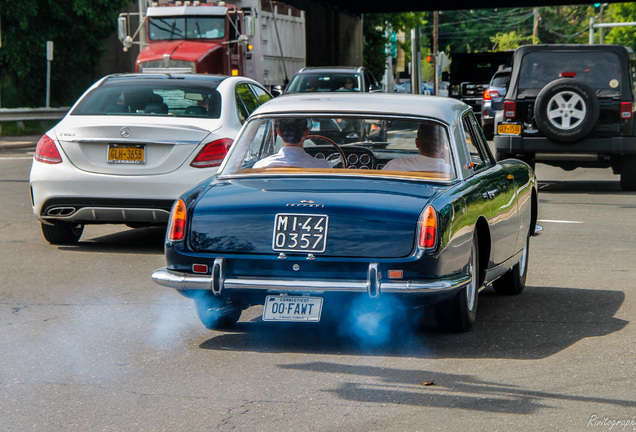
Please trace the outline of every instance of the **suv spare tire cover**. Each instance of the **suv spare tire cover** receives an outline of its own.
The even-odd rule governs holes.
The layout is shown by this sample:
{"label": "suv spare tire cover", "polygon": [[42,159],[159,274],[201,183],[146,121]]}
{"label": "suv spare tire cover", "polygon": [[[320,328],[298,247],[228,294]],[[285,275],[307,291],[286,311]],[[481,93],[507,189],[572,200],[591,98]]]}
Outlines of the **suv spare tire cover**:
{"label": "suv spare tire cover", "polygon": [[599,116],[599,102],[593,89],[586,83],[570,78],[563,78],[554,81],[545,86],[538,95],[535,103],[534,112],[535,119],[538,129],[548,138],[555,142],[566,143],[574,142],[585,138],[594,128]]}

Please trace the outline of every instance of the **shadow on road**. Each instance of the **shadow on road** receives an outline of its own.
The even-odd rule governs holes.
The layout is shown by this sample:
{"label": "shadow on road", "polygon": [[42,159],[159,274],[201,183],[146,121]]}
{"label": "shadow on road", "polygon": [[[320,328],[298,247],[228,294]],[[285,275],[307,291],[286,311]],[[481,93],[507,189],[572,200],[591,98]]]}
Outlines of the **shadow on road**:
{"label": "shadow on road", "polygon": [[598,397],[594,395],[584,396],[556,392],[534,391],[517,386],[481,380],[472,375],[436,372],[417,369],[400,369],[316,361],[298,364],[279,365],[281,369],[302,371],[351,378],[347,380],[340,377],[340,386],[328,391],[345,400],[368,403],[396,403],[413,406],[468,409],[474,411],[520,414],[532,414],[540,409],[553,407],[554,401],[561,400],[585,403],[614,405],[620,407],[633,407],[634,401],[626,399]]}
{"label": "shadow on road", "polygon": [[232,332],[219,332],[199,346],[203,349],[283,353],[288,352],[347,355],[378,355],[432,358],[540,359],[553,355],[585,338],[604,336],[621,330],[628,322],[613,317],[624,301],[624,293],[618,291],[539,287],[527,287],[521,296],[497,296],[490,288],[480,294],[477,321],[471,332],[460,334],[439,332],[429,323],[424,329],[420,329],[402,312],[383,316],[381,320],[367,320],[366,326],[352,318],[350,309],[343,304],[331,305],[325,300],[324,308],[339,308],[340,319],[317,323],[294,324],[263,322],[259,317],[250,322],[240,321]]}
{"label": "shadow on road", "polygon": [[558,180],[552,181],[546,180],[548,181],[539,181],[538,184],[540,192],[560,193],[594,193],[627,194],[631,192],[623,192],[620,187],[620,184],[618,180],[614,181],[607,180],[587,181],[567,180],[563,181]]}
{"label": "shadow on road", "polygon": [[59,250],[80,250],[84,252],[128,253],[147,254],[163,254],[166,229],[165,227],[128,228],[122,227],[122,231],[97,237],[91,237],[85,232],[80,241],[77,245],[69,246],[60,246]]}

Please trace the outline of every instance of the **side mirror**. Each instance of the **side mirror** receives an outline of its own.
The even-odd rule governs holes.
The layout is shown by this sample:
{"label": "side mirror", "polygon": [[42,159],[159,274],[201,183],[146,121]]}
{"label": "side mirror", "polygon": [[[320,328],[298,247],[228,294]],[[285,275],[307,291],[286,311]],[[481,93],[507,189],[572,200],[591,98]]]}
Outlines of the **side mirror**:
{"label": "side mirror", "polygon": [[250,15],[246,15],[244,18],[244,35],[248,37],[254,37],[255,35],[255,25],[256,25],[254,17]]}
{"label": "side mirror", "polygon": [[379,85],[375,84],[371,84],[369,88],[369,92],[382,92],[382,87]]}
{"label": "side mirror", "polygon": [[277,97],[282,95],[283,94],[283,90],[282,86],[278,85],[277,86],[273,86],[270,91],[273,97]]}
{"label": "side mirror", "polygon": [[127,21],[126,17],[122,16],[121,15],[118,19],[118,38],[122,43],[127,36]]}

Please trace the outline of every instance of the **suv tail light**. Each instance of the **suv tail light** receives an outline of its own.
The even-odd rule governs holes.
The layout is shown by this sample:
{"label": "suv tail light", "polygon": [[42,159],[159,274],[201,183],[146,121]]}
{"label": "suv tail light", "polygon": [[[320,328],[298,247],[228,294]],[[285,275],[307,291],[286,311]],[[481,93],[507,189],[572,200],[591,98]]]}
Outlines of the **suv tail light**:
{"label": "suv tail light", "polygon": [[503,110],[505,118],[512,119],[516,117],[516,102],[512,101],[507,101],[505,102],[504,103],[504,110]]}
{"label": "suv tail light", "polygon": [[197,155],[189,165],[196,168],[204,168],[220,166],[234,140],[227,138],[223,138],[206,144],[202,150]]}
{"label": "suv tail light", "polygon": [[620,118],[623,119],[631,119],[633,116],[633,106],[632,102],[622,102],[620,108]]}
{"label": "suv tail light", "polygon": [[487,90],[484,92],[483,99],[486,100],[492,100],[493,97],[498,97],[500,96],[498,91],[494,90]]}
{"label": "suv tail light", "polygon": [[563,78],[572,78],[576,77],[576,72],[561,72],[560,76]]}
{"label": "suv tail light", "polygon": [[34,159],[39,162],[50,164],[57,164],[62,162],[60,154],[56,146],[54,141],[49,137],[47,135],[43,135],[39,140],[37,144],[34,156]]}

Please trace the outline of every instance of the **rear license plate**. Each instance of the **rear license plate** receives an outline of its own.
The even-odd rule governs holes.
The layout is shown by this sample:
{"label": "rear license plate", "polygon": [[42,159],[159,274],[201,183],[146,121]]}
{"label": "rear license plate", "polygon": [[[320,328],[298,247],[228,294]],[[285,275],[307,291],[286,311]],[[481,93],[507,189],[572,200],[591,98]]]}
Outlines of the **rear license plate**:
{"label": "rear license plate", "polygon": [[108,157],[107,159],[108,163],[137,164],[141,164],[145,163],[145,145],[108,144]]}
{"label": "rear license plate", "polygon": [[263,312],[263,321],[297,321],[316,322],[320,321],[323,299],[319,297],[279,296],[267,296],[266,299]]}
{"label": "rear license plate", "polygon": [[519,124],[499,124],[497,128],[497,133],[501,135],[520,135],[521,133],[521,125]]}
{"label": "rear license plate", "polygon": [[278,213],[275,217],[272,246],[274,251],[293,251],[312,253],[325,251],[326,245],[328,222],[328,216],[324,215]]}

